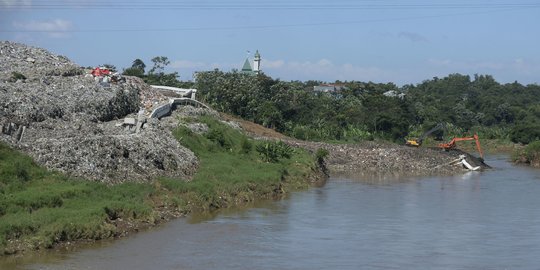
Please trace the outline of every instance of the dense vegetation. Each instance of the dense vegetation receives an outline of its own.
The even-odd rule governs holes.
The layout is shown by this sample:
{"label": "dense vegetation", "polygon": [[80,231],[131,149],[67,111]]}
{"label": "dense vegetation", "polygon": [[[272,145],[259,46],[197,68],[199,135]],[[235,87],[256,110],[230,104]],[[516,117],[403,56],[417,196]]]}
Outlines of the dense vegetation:
{"label": "dense vegetation", "polygon": [[446,123],[451,136],[463,136],[477,131],[483,138],[498,139],[510,139],[515,142],[528,143],[540,138],[540,86],[536,85],[523,86],[517,83],[501,85],[489,76],[476,76],[473,80],[468,76],[454,74],[442,79],[435,78],[416,85],[407,85],[400,88],[393,84],[382,84],[358,82],[337,82],[345,86],[344,90],[327,93],[313,91],[314,82],[286,82],[275,80],[263,75],[251,76],[235,72],[225,73],[217,70],[198,74],[196,84],[206,102],[220,110],[235,114],[298,138],[314,140],[349,140],[370,139],[374,137],[400,141],[406,136],[416,136],[439,123]]}
{"label": "dense vegetation", "polygon": [[540,141],[536,141],[527,145],[527,146],[520,150],[515,152],[513,156],[513,158],[514,162],[518,163],[522,163],[531,165],[531,166],[540,168]]}
{"label": "dense vegetation", "polygon": [[277,145],[280,143],[262,142],[256,143],[239,132],[209,117],[205,117],[201,120],[209,126],[209,131],[205,134],[196,134],[184,127],[179,127],[174,133],[181,143],[192,149],[200,159],[200,168],[192,181],[185,181],[181,179],[160,179],[148,184],[127,183],[113,186],[70,178],[55,172],[50,172],[34,163],[31,158],[11,149],[0,142],[0,254],[13,253],[21,250],[51,247],[59,242],[107,238],[116,236],[130,229],[116,226],[120,221],[126,224],[153,224],[165,215],[163,209],[184,213],[196,210],[212,209],[276,195],[288,190],[307,186],[309,176],[313,175],[317,160],[302,150],[278,147],[271,160],[266,161],[265,153],[255,150],[259,144]]}
{"label": "dense vegetation", "polygon": [[162,71],[168,63],[166,57],[156,57],[152,60],[154,67],[144,75],[144,63],[139,59],[135,60],[133,66],[126,71],[135,69],[138,73],[132,75],[142,76],[148,82],[180,87],[196,87],[202,100],[218,110],[236,115],[297,138],[309,140],[344,141],[352,141],[379,138],[402,142],[404,137],[415,137],[439,123],[446,123],[448,136],[464,136],[476,132],[483,138],[508,140],[525,144],[540,139],[540,86],[536,84],[524,86],[518,83],[500,84],[490,75],[475,75],[473,79],[469,75],[452,74],[444,78],[434,78],[415,85],[407,85],[399,87],[392,83],[380,83],[353,81],[335,83],[344,89],[325,93],[314,91],[313,86],[323,83],[319,81],[295,81],[287,82],[271,78],[263,74],[256,76],[235,71],[225,72],[217,70],[197,73],[195,84],[179,81],[177,73],[166,74]]}

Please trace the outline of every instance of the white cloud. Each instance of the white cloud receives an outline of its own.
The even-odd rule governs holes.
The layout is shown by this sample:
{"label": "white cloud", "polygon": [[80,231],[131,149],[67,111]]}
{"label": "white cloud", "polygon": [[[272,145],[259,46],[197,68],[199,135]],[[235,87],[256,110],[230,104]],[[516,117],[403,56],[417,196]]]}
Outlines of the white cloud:
{"label": "white cloud", "polygon": [[[293,80],[297,79],[302,80],[307,80],[311,79],[328,81],[341,80],[384,81],[392,81],[396,78],[391,71],[384,70],[380,68],[371,66],[367,67],[357,66],[349,63],[341,64],[335,64],[331,61],[327,59],[321,59],[317,61],[306,61],[302,62],[294,61],[288,62],[284,60],[267,60],[262,62],[261,65],[262,70],[266,73],[278,77],[282,77],[286,80]],[[270,62],[270,66],[266,64]],[[279,62],[279,65],[274,64]]]}
{"label": "white cloud", "polygon": [[36,32],[41,32],[45,33],[51,37],[57,38],[62,37],[66,37],[67,35],[66,31],[72,30],[72,22],[67,20],[59,19],[52,19],[54,20],[42,21],[31,21],[21,22],[17,21],[13,22],[14,28],[25,31]]}
{"label": "white cloud", "polygon": [[0,0],[0,6],[7,7],[11,7],[15,5],[20,6],[30,6],[32,5],[32,1],[30,0]]}
{"label": "white cloud", "polygon": [[437,59],[429,59],[427,66],[430,73],[436,73],[436,76],[445,76],[452,73],[469,74],[486,74],[493,75],[495,79],[505,82],[512,82],[516,80],[523,83],[538,83],[538,75],[540,72],[540,61],[533,59],[529,59],[517,58],[509,60],[487,61],[463,60]]}
{"label": "white cloud", "polygon": [[[20,7],[24,7],[28,8],[33,6],[35,1],[31,0],[0,0],[0,7],[15,7],[13,6]],[[62,2],[69,5],[69,6],[84,7],[84,4],[91,3],[93,2],[90,0],[63,0]],[[41,0],[44,2],[37,1],[36,5],[47,4],[46,0],[45,1]]]}
{"label": "white cloud", "polygon": [[284,60],[266,60],[265,58],[264,63],[265,67],[268,68],[280,68],[284,66],[285,62]]}
{"label": "white cloud", "polygon": [[212,68],[212,70],[217,68],[218,69],[223,69],[224,65],[221,63],[214,62],[215,63],[211,63],[209,66],[211,70]]}
{"label": "white cloud", "polygon": [[452,68],[460,70],[500,70],[504,69],[508,66],[507,63],[502,62],[488,61],[480,61],[474,60],[462,61],[458,61],[447,59],[429,59],[428,62],[431,66],[438,67]]}
{"label": "white cloud", "polygon": [[182,60],[175,60],[177,61],[173,61],[169,66],[172,68],[185,69],[192,69],[203,68],[208,66],[206,63],[198,61]]}

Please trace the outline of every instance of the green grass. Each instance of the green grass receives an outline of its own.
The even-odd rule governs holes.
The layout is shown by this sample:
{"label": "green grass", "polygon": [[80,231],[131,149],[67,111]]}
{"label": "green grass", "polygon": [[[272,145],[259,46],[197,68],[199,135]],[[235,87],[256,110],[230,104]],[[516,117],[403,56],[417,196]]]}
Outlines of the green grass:
{"label": "green grass", "polygon": [[121,233],[113,222],[118,219],[150,223],[154,222],[159,215],[157,208],[164,206],[176,207],[178,211],[185,213],[196,210],[209,210],[243,203],[262,198],[270,198],[281,192],[293,189],[307,187],[307,177],[312,175],[316,163],[313,157],[303,150],[294,150],[290,158],[284,158],[272,163],[262,161],[261,157],[254,149],[258,143],[248,138],[240,132],[210,117],[202,117],[198,120],[208,125],[210,131],[203,135],[195,134],[185,127],[180,127],[173,133],[181,143],[194,151],[200,160],[199,169],[192,180],[162,178],[147,184],[126,183],[112,186],[100,183],[74,179],[58,173],[49,171],[35,164],[31,158],[0,143],[0,253],[9,254],[23,250],[47,248],[64,241],[94,240],[112,237]]}
{"label": "green grass", "polygon": [[243,134],[210,117],[201,117],[200,121],[209,126],[210,132],[204,135],[195,135],[188,128],[180,127],[173,133],[182,143],[196,154],[200,160],[200,167],[192,182],[180,182],[169,179],[161,179],[163,185],[175,191],[200,194],[207,203],[199,203],[205,210],[214,207],[222,207],[232,203],[238,203],[252,200],[262,197],[269,197],[275,194],[276,189],[288,188],[295,189],[307,185],[305,180],[313,170],[315,164],[313,157],[303,150],[295,149],[291,157],[281,159],[276,162],[264,162],[260,154],[255,151],[254,145],[260,144],[265,142],[256,142],[248,138]]}
{"label": "green grass", "polygon": [[17,248],[8,246],[8,240],[16,241],[27,249],[49,247],[58,242],[82,239],[98,239],[110,237],[116,233],[116,229],[105,221],[114,218],[123,217],[128,218],[150,218],[152,213],[152,206],[146,200],[153,191],[152,185],[144,184],[124,184],[113,186],[93,182],[71,179],[60,174],[48,171],[36,165],[30,158],[11,149],[4,144],[0,144],[0,213],[0,247],[7,253],[15,252]]}

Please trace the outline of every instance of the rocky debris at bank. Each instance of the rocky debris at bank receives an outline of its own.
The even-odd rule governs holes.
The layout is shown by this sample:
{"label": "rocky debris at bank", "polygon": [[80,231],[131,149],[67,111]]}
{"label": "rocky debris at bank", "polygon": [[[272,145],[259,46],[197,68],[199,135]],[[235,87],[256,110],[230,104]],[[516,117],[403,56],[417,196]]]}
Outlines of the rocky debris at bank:
{"label": "rocky debris at bank", "polygon": [[374,174],[419,175],[443,174],[446,175],[469,171],[461,163],[457,162],[461,155],[465,155],[465,159],[474,167],[479,166],[482,170],[490,167],[477,158],[465,152],[456,149],[449,151],[443,151],[442,149],[421,147],[417,148],[397,145],[396,144],[373,142],[369,141],[353,144],[335,144],[308,142],[293,140],[286,140],[290,145],[309,149],[314,152],[320,148],[328,150],[329,154],[326,160],[327,166],[332,173],[355,172],[360,172]]}
{"label": "rocky debris at bank", "polygon": [[162,125],[159,121],[135,133],[134,128],[122,124],[125,118],[136,118],[140,109],[148,107],[151,111],[153,105],[167,99],[137,77],[127,77],[125,82],[112,83],[105,86],[85,74],[84,70],[64,57],[51,54],[45,50],[11,42],[0,42],[0,140],[31,155],[40,165],[81,178],[109,183],[116,183],[130,181],[148,181],[158,176],[181,178],[188,180],[194,173],[198,165],[198,160],[192,152],[179,144],[170,131],[170,125]]}

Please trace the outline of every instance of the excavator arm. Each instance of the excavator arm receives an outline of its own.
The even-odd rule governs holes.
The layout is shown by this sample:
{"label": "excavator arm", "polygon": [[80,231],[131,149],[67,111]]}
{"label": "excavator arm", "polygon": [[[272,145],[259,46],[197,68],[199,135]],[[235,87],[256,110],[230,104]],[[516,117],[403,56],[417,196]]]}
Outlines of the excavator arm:
{"label": "excavator arm", "polygon": [[483,154],[480,143],[479,138],[477,134],[474,134],[474,136],[470,137],[453,138],[450,142],[446,143],[443,143],[439,144],[439,147],[447,150],[450,149],[452,149],[456,147],[456,142],[462,141],[466,141],[475,140],[476,146],[481,158],[483,159]]}
{"label": "excavator arm", "polygon": [[415,139],[406,140],[406,145],[408,146],[412,146],[419,147],[422,143],[424,139],[434,132],[444,128],[446,127],[444,123],[438,123],[436,126],[422,134],[419,138]]}

